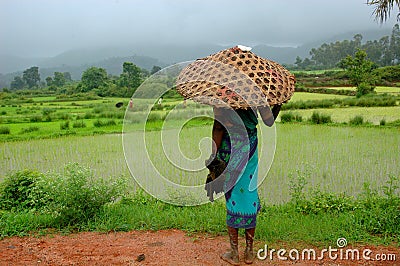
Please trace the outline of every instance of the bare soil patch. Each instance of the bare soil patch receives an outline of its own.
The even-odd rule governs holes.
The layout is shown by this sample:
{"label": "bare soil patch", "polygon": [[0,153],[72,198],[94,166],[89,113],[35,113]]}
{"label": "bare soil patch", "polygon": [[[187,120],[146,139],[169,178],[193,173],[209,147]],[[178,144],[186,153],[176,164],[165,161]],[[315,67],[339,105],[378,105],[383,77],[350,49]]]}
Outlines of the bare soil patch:
{"label": "bare soil patch", "polygon": [[[6,238],[0,241],[0,265],[228,265],[219,258],[220,254],[224,253],[229,247],[227,236],[212,236],[205,234],[191,234],[178,230],[162,230],[160,231],[140,231],[104,233],[88,232],[65,235],[56,234],[37,237],[14,237]],[[323,260],[280,261],[275,253],[273,261],[256,259],[253,265],[400,265],[400,249],[396,247],[376,246],[345,247],[348,248],[357,248],[361,251],[368,248],[372,250],[371,258],[378,254],[395,254],[397,261],[357,260],[330,260],[327,253]],[[240,237],[240,253],[244,251],[245,239]],[[258,241],[255,245],[255,251],[264,247],[265,243]],[[281,248],[291,249],[282,244]],[[241,265],[245,265],[242,258]]]}

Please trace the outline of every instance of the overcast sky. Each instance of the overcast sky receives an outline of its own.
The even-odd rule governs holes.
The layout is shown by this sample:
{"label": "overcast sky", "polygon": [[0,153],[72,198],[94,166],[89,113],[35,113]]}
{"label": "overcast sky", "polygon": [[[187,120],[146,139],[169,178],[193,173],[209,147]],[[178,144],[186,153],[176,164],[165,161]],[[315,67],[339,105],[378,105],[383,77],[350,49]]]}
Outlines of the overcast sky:
{"label": "overcast sky", "polygon": [[371,29],[392,28],[395,23],[395,13],[388,22],[382,25],[375,21],[372,15],[373,7],[365,5],[366,0],[197,0],[0,0],[0,54],[7,54],[27,56],[53,56],[70,49],[93,46],[126,45],[138,43],[145,44],[154,42],[163,43],[197,43],[234,44],[238,43],[246,45],[262,44],[292,46],[299,45],[310,41],[328,38],[341,33]]}

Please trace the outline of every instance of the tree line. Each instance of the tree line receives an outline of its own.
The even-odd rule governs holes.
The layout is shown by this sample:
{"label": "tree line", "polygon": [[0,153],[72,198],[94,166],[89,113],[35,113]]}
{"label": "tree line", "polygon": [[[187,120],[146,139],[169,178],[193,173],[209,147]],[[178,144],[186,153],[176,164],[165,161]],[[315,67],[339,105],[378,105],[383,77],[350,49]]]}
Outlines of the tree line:
{"label": "tree line", "polygon": [[309,58],[303,59],[297,56],[295,63],[296,69],[329,69],[338,67],[342,59],[348,56],[354,56],[358,50],[364,50],[368,56],[369,61],[370,60],[378,66],[384,66],[395,65],[400,62],[400,32],[399,25],[395,23],[390,36],[385,36],[378,40],[372,40],[362,43],[363,36],[360,33],[355,35],[352,40],[346,40],[333,42],[329,44],[325,43],[320,46],[321,47],[311,49]]}
{"label": "tree line", "polygon": [[15,76],[9,88],[13,91],[18,90],[28,89],[28,90],[45,88],[58,93],[69,93],[92,92],[100,96],[131,97],[135,91],[145,79],[147,77],[162,69],[158,66],[154,66],[150,72],[137,66],[131,62],[124,62],[122,68],[123,68],[122,72],[119,76],[109,75],[104,68],[92,66],[86,69],[83,73],[80,81],[73,81],[69,72],[54,72],[54,76],[47,76],[43,82],[39,72],[39,67],[35,66],[24,70],[22,76]]}

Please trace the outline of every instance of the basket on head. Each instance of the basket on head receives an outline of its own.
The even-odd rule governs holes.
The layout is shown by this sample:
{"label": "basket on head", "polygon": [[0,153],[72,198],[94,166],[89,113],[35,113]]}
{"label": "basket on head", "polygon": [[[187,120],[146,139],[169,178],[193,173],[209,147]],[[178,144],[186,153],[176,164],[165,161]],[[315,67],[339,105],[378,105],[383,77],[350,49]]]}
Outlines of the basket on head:
{"label": "basket on head", "polygon": [[295,84],[295,77],[289,71],[279,64],[270,60],[260,57],[247,50],[243,50],[238,47],[233,47],[195,61],[184,68],[179,75],[177,79],[176,86],[177,91],[186,98],[200,102],[216,106],[227,104],[236,109],[245,109],[252,107],[281,104],[286,102],[290,99],[294,92]]}

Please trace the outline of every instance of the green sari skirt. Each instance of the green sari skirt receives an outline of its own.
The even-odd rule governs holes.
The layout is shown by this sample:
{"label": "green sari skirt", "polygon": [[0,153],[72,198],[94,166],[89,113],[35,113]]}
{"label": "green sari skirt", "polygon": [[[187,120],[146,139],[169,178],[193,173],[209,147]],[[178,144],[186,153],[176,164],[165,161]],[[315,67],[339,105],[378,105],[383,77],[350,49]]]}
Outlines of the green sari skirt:
{"label": "green sari skirt", "polygon": [[227,225],[234,228],[243,228],[247,229],[255,227],[257,215],[260,210],[260,202],[257,187],[258,168],[257,129],[247,130],[247,133],[241,134],[234,133],[230,135],[225,131],[220,148],[217,153],[217,156],[228,164],[225,174],[224,188],[227,212],[226,221]]}

